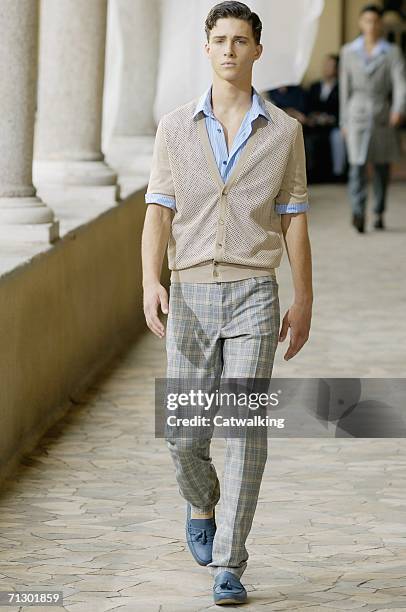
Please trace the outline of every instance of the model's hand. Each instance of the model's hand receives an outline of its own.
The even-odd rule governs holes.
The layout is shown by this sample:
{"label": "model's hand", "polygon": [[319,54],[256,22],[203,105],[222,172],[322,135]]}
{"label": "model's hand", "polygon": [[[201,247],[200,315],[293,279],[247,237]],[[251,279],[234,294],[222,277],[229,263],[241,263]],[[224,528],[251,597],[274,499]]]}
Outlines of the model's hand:
{"label": "model's hand", "polygon": [[401,113],[397,112],[391,112],[390,115],[390,120],[389,120],[391,128],[392,127],[397,127],[401,125],[402,121],[403,118]]}
{"label": "model's hand", "polygon": [[144,292],[143,305],[144,313],[147,325],[152,332],[159,337],[162,338],[165,333],[165,329],[158,316],[158,310],[160,306],[162,311],[166,315],[168,312],[168,294],[165,288],[158,282],[144,285]]}
{"label": "model's hand", "polygon": [[294,303],[286,313],[283,320],[279,337],[279,342],[283,342],[287,335],[288,330],[290,327],[290,341],[289,346],[284,356],[285,361],[290,359],[297,354],[308,339],[309,335],[312,312],[312,305],[305,306]]}
{"label": "model's hand", "polygon": [[343,127],[341,129],[341,133],[344,139],[344,141],[347,137],[347,129]]}

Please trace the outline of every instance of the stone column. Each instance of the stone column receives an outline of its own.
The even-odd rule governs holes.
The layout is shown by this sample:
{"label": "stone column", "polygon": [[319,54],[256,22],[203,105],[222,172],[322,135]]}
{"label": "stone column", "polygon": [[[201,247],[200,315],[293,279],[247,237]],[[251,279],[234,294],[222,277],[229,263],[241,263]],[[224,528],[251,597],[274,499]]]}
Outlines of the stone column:
{"label": "stone column", "polygon": [[115,202],[117,198],[117,175],[105,162],[101,147],[101,138],[106,32],[107,0],[41,0],[40,50],[40,66],[38,120],[35,145],[34,180],[40,194],[52,203],[68,202],[71,206],[78,202],[105,204]]}
{"label": "stone column", "polygon": [[33,146],[36,100],[37,71],[38,0],[2,0],[0,10],[0,81],[2,85],[0,96],[0,242],[37,241],[47,241],[52,242],[58,238],[58,223],[52,210],[37,197],[32,181]]}
{"label": "stone column", "polygon": [[153,113],[159,58],[160,4],[159,0],[110,0],[107,58],[107,82],[105,114],[106,142],[106,158],[113,167],[119,171],[123,194],[142,187],[149,174],[153,144],[156,128]]}
{"label": "stone column", "polygon": [[113,0],[112,8],[116,7],[117,17],[122,54],[119,89],[119,103],[115,122],[114,135],[120,137],[124,137],[150,134],[154,136],[156,129],[153,114],[153,107],[155,95],[158,66],[159,42],[159,3],[155,0]]}

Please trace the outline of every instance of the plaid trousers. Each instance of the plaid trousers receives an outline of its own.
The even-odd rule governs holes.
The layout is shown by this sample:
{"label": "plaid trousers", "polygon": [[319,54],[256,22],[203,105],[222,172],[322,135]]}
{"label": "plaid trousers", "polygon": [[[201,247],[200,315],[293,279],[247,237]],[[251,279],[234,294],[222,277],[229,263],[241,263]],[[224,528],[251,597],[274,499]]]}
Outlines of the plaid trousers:
{"label": "plaid trousers", "polygon": [[[209,375],[219,380],[223,378],[271,378],[274,356],[278,342],[280,315],[277,279],[272,275],[227,282],[203,283],[171,282],[166,332],[167,378],[196,378]],[[216,509],[217,529],[213,543],[212,561],[207,567],[212,576],[226,570],[240,577],[247,567],[248,553],[245,544],[252,525],[267,455],[267,433],[264,427],[257,429],[246,427],[240,438],[227,438],[221,496],[220,510]],[[166,442],[174,463],[179,492],[196,513],[204,513],[214,508],[220,499],[220,483],[210,455],[210,440],[166,437]]]}

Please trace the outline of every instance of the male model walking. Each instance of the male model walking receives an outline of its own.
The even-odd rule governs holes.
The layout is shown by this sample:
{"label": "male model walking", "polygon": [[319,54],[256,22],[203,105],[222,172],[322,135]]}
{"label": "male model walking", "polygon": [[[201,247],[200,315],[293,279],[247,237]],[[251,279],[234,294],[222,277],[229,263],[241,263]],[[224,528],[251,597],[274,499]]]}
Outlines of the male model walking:
{"label": "male model walking", "polygon": [[[218,382],[221,378],[270,379],[277,343],[285,339],[290,327],[290,343],[284,358],[289,361],[308,340],[312,307],[311,253],[307,228],[308,208],[303,138],[301,124],[260,95],[252,85],[252,66],[262,53],[260,18],[243,3],[230,1],[214,5],[205,22],[207,41],[205,49],[213,70],[213,84],[199,97],[164,115],[157,128],[151,173],[146,195],[147,208],[142,241],[144,311],[148,327],[161,339],[166,331],[158,316],[158,307],[167,315],[167,378],[200,379],[214,375]],[[238,438],[227,438],[224,476],[221,488],[221,503],[214,517],[214,509],[220,498],[220,484],[210,456],[210,439],[166,438],[174,462],[179,490],[186,501],[186,540],[197,563],[207,565],[214,580],[213,593],[216,604],[245,602],[248,594],[239,580],[247,565],[248,554],[245,543],[252,524],[267,454],[267,429],[254,430],[247,428]],[[275,269],[279,266],[283,250],[283,234],[293,276],[294,301],[284,317],[279,334],[280,314]],[[167,245],[171,279],[169,309],[167,292],[160,282],[162,262]]]}
{"label": "male model walking", "polygon": [[405,62],[400,48],[382,38],[382,8],[369,3],[360,10],[359,27],[362,34],[353,41],[344,45],[341,50],[339,87],[340,97],[340,126],[346,140],[349,162],[349,193],[352,210],[352,223],[359,233],[364,233],[365,229],[367,194],[367,163],[372,162],[374,170],[373,181],[375,222],[373,228],[384,229],[384,214],[386,206],[386,196],[390,170],[390,163],[399,158],[400,151],[398,134],[395,130],[402,122],[406,109],[406,75]]}

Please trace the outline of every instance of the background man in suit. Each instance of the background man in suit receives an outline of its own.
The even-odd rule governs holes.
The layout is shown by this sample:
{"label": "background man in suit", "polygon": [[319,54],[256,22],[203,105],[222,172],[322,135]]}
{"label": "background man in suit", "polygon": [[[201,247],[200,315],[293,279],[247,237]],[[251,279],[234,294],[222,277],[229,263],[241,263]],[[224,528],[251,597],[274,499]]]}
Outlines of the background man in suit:
{"label": "background man in suit", "polygon": [[306,127],[305,131],[306,153],[313,158],[313,179],[324,181],[341,179],[344,175],[346,155],[344,139],[338,127],[339,115],[338,61],[338,55],[328,54],[324,59],[321,79],[312,83],[308,92]]}
{"label": "background man in suit", "polygon": [[369,4],[361,10],[359,21],[361,36],[343,46],[340,59],[340,126],[346,139],[350,167],[349,174],[349,191],[352,207],[353,217],[352,222],[359,232],[364,232],[365,214],[367,194],[366,164],[371,161],[374,166],[373,184],[375,204],[374,211],[376,216],[374,227],[378,229],[384,229],[383,217],[389,174],[390,163],[398,158],[400,151],[398,134],[396,129],[402,122],[406,107],[406,77],[405,62],[400,48],[382,38],[382,8]]}
{"label": "background man in suit", "polygon": [[[309,89],[309,112],[313,115],[315,120],[319,118],[319,123],[323,123],[338,124],[338,118],[339,107],[338,96],[338,56],[333,54],[328,54],[324,60],[321,79],[312,83]],[[323,116],[328,115],[328,117]]]}

